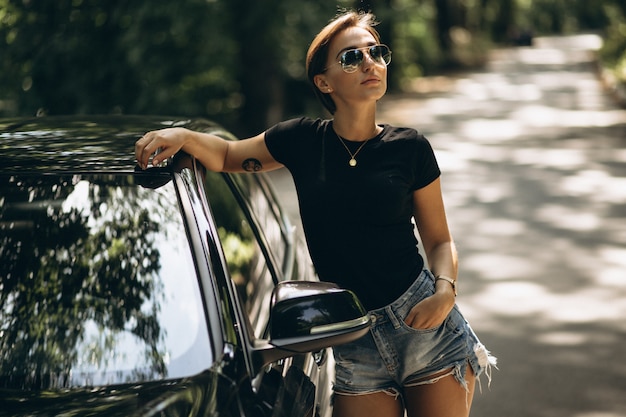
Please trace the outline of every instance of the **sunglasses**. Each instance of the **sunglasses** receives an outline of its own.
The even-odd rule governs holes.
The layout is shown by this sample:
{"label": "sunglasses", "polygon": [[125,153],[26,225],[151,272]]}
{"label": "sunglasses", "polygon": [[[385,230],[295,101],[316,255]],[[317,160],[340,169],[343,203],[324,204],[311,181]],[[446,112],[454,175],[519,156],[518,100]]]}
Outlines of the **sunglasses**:
{"label": "sunglasses", "polygon": [[364,51],[366,51],[374,62],[385,66],[390,64],[391,60],[391,51],[387,45],[380,44],[347,50],[342,53],[338,62],[331,65],[341,64],[343,71],[347,73],[353,73],[361,66],[365,59]]}

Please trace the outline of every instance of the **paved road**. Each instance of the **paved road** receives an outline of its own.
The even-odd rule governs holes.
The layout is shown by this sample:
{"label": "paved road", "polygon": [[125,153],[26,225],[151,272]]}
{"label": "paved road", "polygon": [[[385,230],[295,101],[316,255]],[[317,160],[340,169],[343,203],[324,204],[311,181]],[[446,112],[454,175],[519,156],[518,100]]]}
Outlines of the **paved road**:
{"label": "paved road", "polygon": [[[560,38],[539,38],[534,47],[494,51],[490,65],[484,71],[451,78],[433,78],[416,81],[413,94],[386,97],[380,105],[380,121],[415,127],[430,138],[443,171],[442,182],[449,219],[460,254],[460,293],[458,303],[485,344],[499,357],[500,370],[494,372],[492,385],[476,395],[472,417],[626,417],[626,111],[618,108],[602,88],[595,70],[593,54],[600,40],[592,35]],[[279,174],[274,177],[295,218],[297,209],[290,180]]]}

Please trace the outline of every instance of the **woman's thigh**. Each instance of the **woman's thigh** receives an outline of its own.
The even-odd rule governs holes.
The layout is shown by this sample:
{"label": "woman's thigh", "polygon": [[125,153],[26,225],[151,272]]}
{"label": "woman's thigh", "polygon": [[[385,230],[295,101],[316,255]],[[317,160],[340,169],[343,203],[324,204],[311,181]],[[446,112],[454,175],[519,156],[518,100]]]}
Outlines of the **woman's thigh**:
{"label": "woman's thigh", "polygon": [[404,388],[404,401],[406,405],[408,417],[468,417],[469,415],[475,387],[475,376],[471,368],[468,365],[465,380],[467,384],[467,389],[460,384],[453,375],[449,374],[433,383],[427,383]]}
{"label": "woman's thigh", "polygon": [[333,417],[400,417],[404,416],[404,409],[400,395],[394,395],[384,392],[377,392],[377,393],[358,395],[348,395],[334,394],[334,400]]}

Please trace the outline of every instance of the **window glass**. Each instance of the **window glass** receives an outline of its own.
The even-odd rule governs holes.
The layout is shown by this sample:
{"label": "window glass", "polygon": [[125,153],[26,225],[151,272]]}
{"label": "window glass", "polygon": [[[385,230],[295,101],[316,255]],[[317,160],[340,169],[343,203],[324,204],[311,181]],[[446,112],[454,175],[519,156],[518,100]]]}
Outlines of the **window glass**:
{"label": "window glass", "polygon": [[[235,197],[232,190],[220,174],[209,172],[207,176],[206,189],[221,240],[231,278],[237,287],[241,301],[247,313],[256,337],[263,337],[268,323],[271,292],[274,286],[271,270],[255,234],[245,210]],[[243,190],[246,199],[251,195],[258,195],[255,190],[251,193],[247,186]],[[254,200],[258,204],[265,204],[256,199]],[[268,222],[270,218],[264,217],[263,221]],[[241,175],[241,177],[251,177],[251,175]]]}
{"label": "window glass", "polygon": [[260,175],[239,174],[231,176],[233,182],[237,185],[238,189],[244,196],[248,203],[249,209],[256,222],[259,226],[259,232],[266,243],[273,260],[281,268],[285,266],[288,248],[287,243],[287,235],[288,231],[284,230],[283,224],[278,207],[271,199],[270,192],[265,183],[260,180]]}
{"label": "window glass", "polygon": [[167,178],[144,178],[148,187],[137,186],[138,176],[76,175],[69,177],[36,177],[0,176],[0,386],[46,388],[131,383],[194,375],[211,366],[212,360],[208,332],[193,260],[172,181]]}

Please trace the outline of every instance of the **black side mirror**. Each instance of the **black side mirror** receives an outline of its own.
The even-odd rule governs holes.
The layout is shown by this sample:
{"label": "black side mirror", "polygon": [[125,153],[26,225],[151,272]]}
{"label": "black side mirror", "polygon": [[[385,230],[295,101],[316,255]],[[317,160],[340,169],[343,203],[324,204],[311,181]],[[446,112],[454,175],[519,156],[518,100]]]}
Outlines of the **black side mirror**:
{"label": "black side mirror", "polygon": [[353,341],[365,335],[369,331],[370,319],[367,312],[353,292],[339,288],[335,284],[315,281],[285,281],[278,283],[272,294],[269,327],[269,340],[257,341],[258,358],[255,362],[261,367],[267,364],[297,353],[315,352],[325,348]]}

